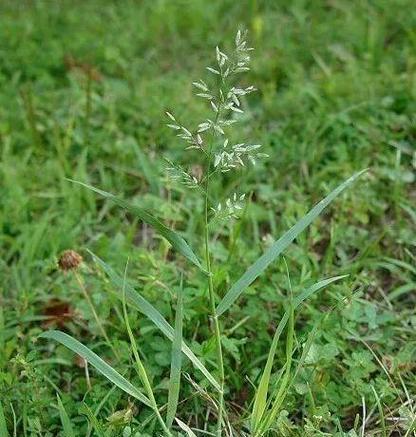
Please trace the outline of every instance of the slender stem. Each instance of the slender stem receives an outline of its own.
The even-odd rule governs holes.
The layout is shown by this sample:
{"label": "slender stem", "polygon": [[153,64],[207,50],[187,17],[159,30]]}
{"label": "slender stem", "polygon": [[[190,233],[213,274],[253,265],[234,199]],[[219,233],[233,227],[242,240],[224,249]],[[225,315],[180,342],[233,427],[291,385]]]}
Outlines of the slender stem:
{"label": "slender stem", "polygon": [[[154,412],[160,424],[167,436],[172,437],[172,435],[170,431],[166,425],[160,413],[156,400],[154,396],[153,391],[144,366],[140,358],[138,351],[137,345],[129,325],[128,326],[128,331],[131,343],[132,343],[132,349],[138,373],[140,377],[151,402]],[[124,312],[126,323],[129,323],[128,318],[127,311],[125,307],[125,302],[123,303],[124,307],[123,310]]]}
{"label": "slender stem", "polygon": [[112,344],[100,320],[96,311],[93,303],[89,295],[79,274],[75,270],[74,274],[80,288],[83,294],[89,305],[94,317],[97,324],[106,342],[113,352],[116,357],[120,362],[121,358],[117,351]]}
{"label": "slender stem", "polygon": [[168,437],[173,437],[172,434],[166,425],[160,413],[146,370],[144,366],[140,357],[138,347],[130,325],[127,309],[125,293],[125,283],[127,271],[128,264],[126,264],[123,283],[122,296],[123,315],[130,341],[133,353],[138,374],[142,382],[147,393],[153,410],[162,428]]}
{"label": "slender stem", "polygon": [[92,84],[92,80],[91,73],[87,71],[86,84],[86,93],[85,114],[85,119],[86,135],[87,143],[89,140],[90,121],[91,111],[91,100]]}
{"label": "slender stem", "polygon": [[[218,317],[216,313],[215,300],[212,271],[211,266],[209,242],[208,212],[209,186],[209,177],[206,178],[205,201],[205,216],[204,231],[205,245],[206,265],[206,269],[208,273],[208,286],[211,314],[214,325],[214,333],[216,340],[217,357],[220,376],[220,386],[221,390],[218,401],[219,402],[217,426],[216,433],[217,437],[220,437],[222,433],[222,424],[224,404],[224,379],[225,379],[220,329]],[[209,173],[211,161],[211,152],[209,158],[207,168],[207,173]]]}
{"label": "slender stem", "polygon": [[86,380],[88,389],[91,390],[92,388],[90,379],[88,366],[88,362],[84,359],[85,373]]}

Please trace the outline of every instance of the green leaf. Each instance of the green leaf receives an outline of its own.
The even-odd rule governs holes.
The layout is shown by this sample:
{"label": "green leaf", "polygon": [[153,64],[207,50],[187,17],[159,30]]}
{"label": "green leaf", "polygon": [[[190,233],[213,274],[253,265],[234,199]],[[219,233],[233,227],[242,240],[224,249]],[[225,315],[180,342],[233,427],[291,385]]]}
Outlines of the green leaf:
{"label": "green leaf", "polygon": [[69,335],[60,331],[52,330],[42,333],[40,336],[41,338],[52,339],[57,341],[82,357],[100,372],[104,376],[119,388],[140,401],[147,406],[152,407],[150,401],[135,387],[114,369],[97,355],[87,347]]}
{"label": "green leaf", "polygon": [[7,429],[6,420],[4,415],[4,411],[1,402],[0,403],[0,435],[5,437],[9,437],[9,434]]}
{"label": "green leaf", "polygon": [[179,419],[176,418],[176,421],[181,429],[186,432],[187,436],[190,437],[196,437],[196,434],[191,430],[187,424],[183,422]]}
{"label": "green leaf", "polygon": [[61,399],[57,393],[57,395],[58,409],[63,429],[63,433],[64,437],[75,437],[75,433],[74,433],[70,419],[61,400]]}
{"label": "green leaf", "polygon": [[379,415],[382,427],[382,435],[383,437],[387,437],[387,429],[385,421],[384,413],[380,398],[379,397],[373,385],[370,385],[371,388],[375,397],[377,406],[378,407]]}
{"label": "green leaf", "polygon": [[144,222],[151,226],[161,235],[169,241],[172,247],[200,269],[204,271],[203,267],[197,257],[188,244],[179,234],[167,227],[150,213],[146,210],[134,205],[130,204],[124,200],[112,194],[97,188],[81,182],[69,179],[68,180],[87,188],[99,194],[115,203],[117,205],[127,210]]}
{"label": "green leaf", "polygon": [[110,428],[106,433],[93,412],[88,406],[87,404],[83,403],[80,408],[79,410],[80,414],[82,414],[86,415],[89,421],[90,425],[94,430],[98,437],[107,437],[107,436],[111,430]]}
{"label": "green leaf", "polygon": [[[274,360],[280,336],[289,320],[290,312],[286,311],[281,319],[275,332],[266,363],[255,397],[251,421],[251,426],[253,431],[258,427],[264,413],[266,406],[271,374]],[[322,289],[332,283],[348,276],[349,275],[342,275],[323,280],[316,283],[304,291],[293,299],[293,311],[303,302],[316,292]]]}
{"label": "green leaf", "polygon": [[171,366],[169,384],[168,403],[166,421],[168,428],[171,428],[176,414],[179,397],[180,383],[181,374],[182,356],[181,348],[182,340],[183,316],[183,291],[182,282],[178,292],[176,312],[175,323],[175,332],[172,347],[171,362]]}
{"label": "green leaf", "polygon": [[123,314],[127,332],[131,343],[131,347],[135,360],[138,374],[141,380],[149,398],[152,405],[152,407],[156,412],[158,408],[154,396],[153,390],[150,383],[145,367],[140,357],[138,346],[132,331],[129,320],[125,298],[125,285],[127,270],[127,263],[123,280],[123,291],[122,298]]}
{"label": "green leaf", "polygon": [[[157,309],[144,298],[127,282],[124,284],[127,301],[153,322],[167,338],[173,341],[174,337],[174,330],[172,327],[160,313]],[[217,391],[222,392],[219,384],[202,363],[194,354],[184,341],[182,341],[182,351],[191,361],[198,370],[200,370]],[[123,279],[107,264],[97,256],[90,251],[88,251],[96,262],[107,274],[114,285],[119,290],[123,290]],[[122,293],[114,293],[122,301]]]}
{"label": "green leaf", "polygon": [[218,316],[222,315],[235,301],[242,293],[290,244],[330,203],[368,169],[365,169],[355,174],[340,185],[311,209],[308,213],[291,228],[280,238],[253,264],[245,272],[231,288],[224,297],[219,304],[216,311]]}

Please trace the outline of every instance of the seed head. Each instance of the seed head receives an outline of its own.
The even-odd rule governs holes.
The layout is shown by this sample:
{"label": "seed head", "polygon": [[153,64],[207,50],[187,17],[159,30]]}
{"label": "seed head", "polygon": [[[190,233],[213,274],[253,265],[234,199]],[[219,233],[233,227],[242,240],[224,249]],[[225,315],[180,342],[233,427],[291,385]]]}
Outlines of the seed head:
{"label": "seed head", "polygon": [[75,251],[73,250],[65,250],[61,255],[58,261],[58,265],[61,270],[65,272],[76,269],[79,267],[83,260],[82,256]]}
{"label": "seed head", "polygon": [[[197,96],[206,100],[209,108],[215,115],[204,119],[195,127],[186,127],[170,112],[165,113],[169,119],[168,127],[175,131],[177,136],[186,143],[185,150],[194,149],[202,159],[203,167],[198,164],[192,166],[190,171],[171,161],[167,160],[169,165],[167,171],[171,179],[179,182],[189,188],[194,188],[206,195],[205,184],[214,174],[225,173],[244,168],[250,164],[255,165],[258,160],[269,156],[261,151],[262,145],[249,142],[230,143],[228,130],[240,120],[246,103],[245,96],[257,90],[254,86],[247,86],[243,87],[238,85],[238,78],[240,74],[250,70],[250,53],[253,49],[248,46],[246,39],[246,32],[238,31],[235,38],[235,48],[227,54],[220,48],[216,46],[216,63],[206,68],[214,77],[205,81],[201,79],[193,82]],[[244,196],[234,194],[223,203],[211,208],[217,218],[237,217],[242,208]],[[198,172],[194,172],[193,168],[198,168]]]}

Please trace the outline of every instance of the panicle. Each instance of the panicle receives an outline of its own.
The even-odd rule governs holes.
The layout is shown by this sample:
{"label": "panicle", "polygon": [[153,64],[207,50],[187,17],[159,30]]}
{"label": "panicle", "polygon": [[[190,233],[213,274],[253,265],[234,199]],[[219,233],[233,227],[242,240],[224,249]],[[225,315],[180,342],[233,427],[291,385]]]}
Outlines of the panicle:
{"label": "panicle", "polygon": [[216,207],[211,208],[215,215],[216,219],[239,218],[239,213],[243,210],[244,206],[245,194],[238,195],[237,193],[233,193],[231,197],[227,198],[224,203],[218,203]]}
{"label": "panicle", "polygon": [[179,165],[174,163],[170,160],[165,158],[168,165],[166,168],[167,173],[170,179],[178,182],[184,185],[189,188],[199,188],[199,182],[197,178],[193,175],[189,173]]}
{"label": "panicle", "polygon": [[[243,168],[250,164],[254,165],[260,159],[269,156],[260,151],[262,145],[243,142],[231,145],[226,132],[238,121],[239,116],[244,113],[244,97],[257,89],[253,86],[237,86],[237,75],[250,70],[250,53],[253,49],[248,46],[246,39],[247,33],[239,30],[236,35],[232,52],[227,53],[217,46],[215,50],[215,65],[206,67],[207,71],[213,75],[215,80],[207,81],[200,79],[192,83],[196,91],[196,96],[206,100],[213,115],[198,123],[194,129],[190,128],[179,122],[171,112],[166,113],[169,119],[169,127],[175,131],[177,136],[186,142],[186,149],[197,149],[204,155],[204,159],[212,157],[213,172],[207,166],[205,175],[198,179],[178,165],[169,161],[168,172],[172,178],[191,188],[201,187],[201,182],[219,172],[226,173],[238,168]],[[215,214],[227,217],[236,217],[245,196],[234,194],[223,203],[214,208]]]}

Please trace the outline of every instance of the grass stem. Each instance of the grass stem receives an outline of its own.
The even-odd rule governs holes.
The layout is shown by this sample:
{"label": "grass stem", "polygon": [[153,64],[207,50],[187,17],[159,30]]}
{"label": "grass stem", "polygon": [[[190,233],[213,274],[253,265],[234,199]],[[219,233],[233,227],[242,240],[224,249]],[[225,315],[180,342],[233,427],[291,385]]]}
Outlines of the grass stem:
{"label": "grass stem", "polygon": [[86,289],[81,277],[77,271],[74,272],[75,277],[80,289],[89,305],[99,329],[105,340],[108,345],[111,349],[118,361],[121,361],[121,358],[119,354],[112,344],[107,334],[103,325],[102,324],[96,311],[93,303]]}
{"label": "grass stem", "polygon": [[[215,295],[214,290],[212,270],[210,256],[209,237],[208,214],[209,188],[209,176],[206,179],[205,199],[204,228],[205,251],[206,263],[206,269],[208,273],[208,286],[210,305],[211,314],[214,327],[214,333],[216,341],[217,357],[220,380],[219,382],[221,390],[219,394],[218,403],[218,415],[216,432],[216,436],[220,437],[222,433],[222,425],[224,405],[224,378],[225,380],[223,357],[221,339],[221,334],[218,317],[216,313]],[[211,158],[211,154],[210,152],[207,165],[208,169],[207,173],[209,173]]]}
{"label": "grass stem", "polygon": [[126,303],[125,292],[125,287],[127,268],[127,263],[126,266],[123,284],[123,299],[122,303],[123,307],[123,313],[126,326],[130,341],[133,354],[134,355],[137,372],[143,384],[146,391],[155,414],[161,426],[168,437],[173,437],[170,431],[166,425],[159,411],[152,387],[150,382],[145,368],[140,357],[137,343],[132,332],[128,316]]}

